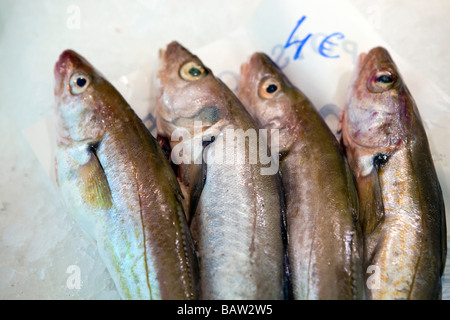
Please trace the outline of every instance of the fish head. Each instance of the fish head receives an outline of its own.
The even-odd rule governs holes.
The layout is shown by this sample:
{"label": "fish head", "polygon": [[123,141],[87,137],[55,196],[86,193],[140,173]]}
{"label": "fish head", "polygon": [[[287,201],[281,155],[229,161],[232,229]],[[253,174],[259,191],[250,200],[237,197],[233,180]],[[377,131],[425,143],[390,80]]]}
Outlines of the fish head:
{"label": "fish head", "polygon": [[292,84],[275,63],[265,53],[255,52],[246,63],[242,64],[241,69],[238,88],[238,96],[245,107],[261,128],[269,130],[278,130],[279,136],[279,151],[282,153],[288,149],[296,139],[296,128],[299,119],[298,114],[298,107],[303,103],[307,102],[307,98],[297,89]]}
{"label": "fish head", "polygon": [[409,148],[417,143],[424,143],[423,137],[426,137],[419,112],[412,96],[402,78],[395,63],[387,50],[381,47],[372,48],[367,54],[361,54],[348,92],[347,101],[341,120],[341,140],[346,150],[347,158],[357,170],[357,176],[365,176],[371,173],[378,163],[384,164],[393,155],[398,151],[405,148]]}
{"label": "fish head", "polygon": [[360,55],[358,64],[353,77],[353,81],[348,92],[347,103],[344,113],[343,135],[350,144],[354,144],[375,152],[389,153],[397,149],[401,144],[406,142],[407,136],[406,127],[410,121],[412,114],[416,112],[415,105],[410,99],[411,95],[406,87],[396,66],[387,50],[381,47],[377,47],[364,54]]}
{"label": "fish head", "polygon": [[[157,73],[157,79],[158,85],[156,97],[156,118],[159,135],[169,138],[175,130],[182,128],[187,130],[192,134],[194,130],[194,125],[201,125],[202,131],[212,126],[225,116],[227,108],[224,104],[226,100],[223,91],[224,87],[223,83],[216,79],[211,70],[205,66],[201,60],[177,42],[175,41],[167,45],[165,49],[160,50],[159,55],[159,63]],[[172,148],[176,142],[171,141]]]}
{"label": "fish head", "polygon": [[112,90],[112,86],[101,76],[87,60],[72,50],[65,50],[60,56],[54,67],[55,86],[54,91],[56,103],[56,112],[58,119],[58,132],[60,141],[73,141],[98,140],[104,135],[106,127],[105,121],[108,117],[104,102]]}

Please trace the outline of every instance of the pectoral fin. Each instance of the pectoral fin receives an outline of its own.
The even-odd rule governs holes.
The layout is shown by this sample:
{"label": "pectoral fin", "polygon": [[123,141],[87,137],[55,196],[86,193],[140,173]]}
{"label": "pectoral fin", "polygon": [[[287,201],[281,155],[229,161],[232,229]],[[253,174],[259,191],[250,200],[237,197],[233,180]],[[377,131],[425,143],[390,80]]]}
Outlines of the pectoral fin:
{"label": "pectoral fin", "polygon": [[206,175],[207,165],[203,162],[200,164],[190,164],[186,166],[185,164],[180,164],[179,168],[182,173],[179,178],[181,183],[185,188],[184,188],[187,195],[187,205],[186,216],[189,226],[191,222],[196,210],[206,179]]}
{"label": "pectoral fin", "polygon": [[194,215],[204,187],[207,175],[207,163],[205,163],[203,154],[210,144],[215,141],[215,136],[203,138],[206,139],[202,141],[202,152],[198,155],[201,159],[196,159],[193,164],[188,164],[185,170],[184,168],[185,164],[180,164],[180,172],[183,172],[180,177],[181,183],[186,186],[187,186],[189,203],[187,212],[189,212],[187,221],[188,221],[189,226]]}
{"label": "pectoral fin", "polygon": [[81,181],[81,192],[85,202],[95,209],[109,209],[112,205],[112,197],[106,175],[95,153],[91,151],[90,160],[79,169],[78,174]]}
{"label": "pectoral fin", "polygon": [[189,210],[191,214],[188,221],[188,225],[192,221],[192,217],[195,213],[205,183],[207,167],[203,162],[202,164],[193,165],[193,172],[191,176],[192,178],[191,185],[193,186],[190,190],[190,206]]}
{"label": "pectoral fin", "polygon": [[375,168],[371,173],[363,177],[358,177],[358,193],[363,196],[359,197],[365,201],[360,201],[360,220],[365,234],[371,234],[384,219],[384,208],[381,189],[377,170]]}

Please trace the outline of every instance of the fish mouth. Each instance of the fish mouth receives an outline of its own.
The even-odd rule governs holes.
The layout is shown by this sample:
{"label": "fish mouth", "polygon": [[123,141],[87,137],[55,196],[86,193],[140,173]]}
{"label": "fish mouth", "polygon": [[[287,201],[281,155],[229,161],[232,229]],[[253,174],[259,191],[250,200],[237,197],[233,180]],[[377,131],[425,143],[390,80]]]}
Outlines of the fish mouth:
{"label": "fish mouth", "polygon": [[386,49],[382,47],[376,47],[367,52],[363,52],[358,56],[358,60],[355,67],[352,79],[352,83],[356,83],[358,77],[363,71],[363,69],[374,70],[374,66],[378,63],[378,64],[383,63],[392,63],[392,60]]}
{"label": "fish mouth", "polygon": [[60,80],[65,78],[69,71],[74,69],[76,65],[78,65],[81,61],[77,53],[70,49],[67,49],[60,54],[59,58],[54,67],[54,75],[57,80]]}
{"label": "fish mouth", "polygon": [[176,41],[172,41],[164,48],[159,49],[158,53],[160,65],[158,69],[159,70],[158,75],[164,70],[168,68],[176,68],[176,66],[180,66],[182,62],[192,59],[199,59],[195,55],[191,54],[183,45]]}
{"label": "fish mouth", "polygon": [[[61,81],[73,72],[73,70],[81,68],[86,72],[89,73],[96,69],[83,57],[73,50],[71,49],[65,49],[60,55],[58,60],[55,64],[54,69],[54,73],[55,79]],[[96,70],[97,74],[99,72]]]}
{"label": "fish mouth", "polygon": [[240,71],[241,76],[246,76],[249,70],[250,65],[250,61],[246,62],[245,62],[241,64]]}
{"label": "fish mouth", "polygon": [[162,59],[165,54],[165,51],[167,50],[160,48],[158,51],[158,58],[161,59]]}
{"label": "fish mouth", "polygon": [[249,59],[245,62],[241,64],[240,70],[240,74],[242,78],[256,77],[257,76],[259,72],[257,71],[263,69],[263,66],[267,65],[271,65],[271,61],[269,57],[264,53],[260,52],[255,52],[255,53],[251,55]]}
{"label": "fish mouth", "polygon": [[358,58],[358,61],[357,65],[360,70],[363,65],[368,54],[364,52],[360,54]]}
{"label": "fish mouth", "polygon": [[366,60],[368,54],[364,52],[358,56],[358,60],[351,76],[350,83],[353,88],[356,84],[358,80],[360,73],[362,69],[365,64]]}
{"label": "fish mouth", "polygon": [[59,58],[55,64],[54,69],[54,73],[55,85],[54,92],[55,96],[62,95],[64,92],[66,80],[72,74],[74,70],[82,65],[90,66],[88,62],[85,60],[78,54],[74,51],[70,49],[66,49],[60,54]]}

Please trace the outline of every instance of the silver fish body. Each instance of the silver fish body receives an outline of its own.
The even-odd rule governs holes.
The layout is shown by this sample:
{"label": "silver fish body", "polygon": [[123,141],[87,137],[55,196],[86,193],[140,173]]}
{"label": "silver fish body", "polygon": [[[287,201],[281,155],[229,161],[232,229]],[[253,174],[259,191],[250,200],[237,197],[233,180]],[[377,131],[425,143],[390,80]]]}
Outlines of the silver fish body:
{"label": "silver fish body", "polygon": [[194,299],[198,297],[197,276],[197,263],[192,239],[183,210],[178,183],[159,145],[115,88],[107,81],[81,56],[70,50],[65,50],[55,66],[55,94],[57,105],[58,127],[58,141],[56,157],[57,177],[62,196],[73,216],[97,243],[99,253],[111,275],[122,298],[127,299]]}
{"label": "silver fish body", "polygon": [[339,143],[309,100],[300,90],[296,88],[270,58],[262,53],[254,53],[248,62],[242,65],[238,93],[240,99],[262,128],[279,130],[280,171],[286,200],[287,248],[293,294],[293,299],[361,299],[363,295],[359,245],[360,241],[356,223],[358,216],[358,202],[356,189],[351,172]]}
{"label": "silver fish body", "polygon": [[355,72],[354,81],[349,88],[348,101],[341,120],[342,140],[351,167],[356,178],[360,204],[360,225],[363,236],[363,267],[367,272],[366,290],[368,299],[438,299],[441,295],[441,277],[444,269],[446,254],[446,231],[445,212],[442,193],[430,151],[427,136],[418,109],[397,68],[390,55],[383,47],[373,48],[368,54],[362,54]]}
{"label": "silver fish body", "polygon": [[[160,54],[160,67],[158,73],[160,84],[158,95],[157,112],[158,134],[170,140],[173,154],[184,144],[188,145],[192,142],[200,147],[200,152],[195,153],[195,161],[181,164],[179,178],[187,199],[190,203],[191,229],[198,254],[200,269],[200,295],[204,299],[283,299],[283,248],[281,236],[280,202],[275,175],[261,175],[261,164],[248,161],[225,161],[225,156],[246,154],[250,157],[252,152],[243,139],[236,139],[227,132],[258,133],[251,118],[235,96],[200,60],[177,42],[172,42]],[[184,137],[182,142],[174,141],[173,134],[180,130],[189,133],[188,137]],[[202,127],[196,130],[195,125]]]}

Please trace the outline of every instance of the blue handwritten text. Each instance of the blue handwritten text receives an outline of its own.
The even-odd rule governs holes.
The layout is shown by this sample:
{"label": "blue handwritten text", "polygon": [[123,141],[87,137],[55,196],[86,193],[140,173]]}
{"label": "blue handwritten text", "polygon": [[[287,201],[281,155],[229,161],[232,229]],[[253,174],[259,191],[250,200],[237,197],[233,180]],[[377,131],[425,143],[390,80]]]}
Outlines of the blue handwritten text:
{"label": "blue handwritten text", "polygon": [[[313,49],[322,56],[326,58],[333,59],[339,58],[341,56],[335,52],[340,47],[349,54],[356,56],[356,51],[354,52],[356,45],[353,41],[345,40],[345,35],[340,32],[335,32],[330,34],[314,33],[310,32],[299,36],[301,27],[304,23],[307,17],[303,15],[298,21],[296,25],[292,31],[283,47],[284,50],[293,46],[296,50],[293,56],[293,61],[303,57],[302,51],[306,43],[310,43],[314,48]],[[320,43],[315,42],[321,38]]]}

